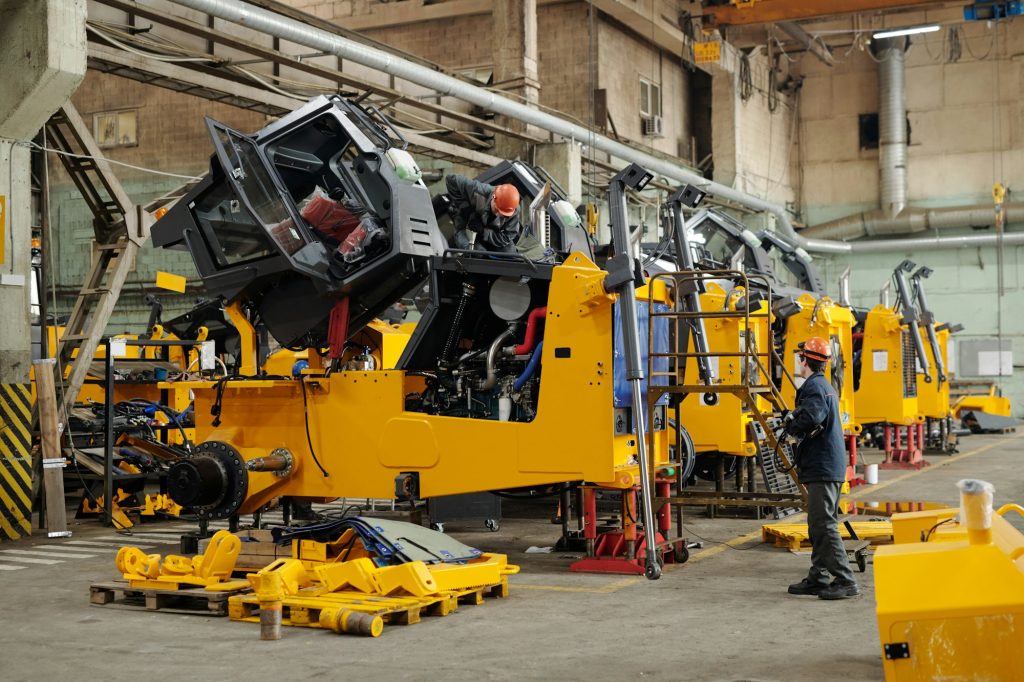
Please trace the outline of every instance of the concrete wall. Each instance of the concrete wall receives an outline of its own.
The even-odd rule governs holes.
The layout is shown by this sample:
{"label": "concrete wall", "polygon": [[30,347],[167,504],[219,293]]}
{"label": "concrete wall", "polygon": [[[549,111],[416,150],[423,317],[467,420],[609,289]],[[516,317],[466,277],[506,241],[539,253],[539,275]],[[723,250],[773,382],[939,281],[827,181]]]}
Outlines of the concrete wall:
{"label": "concrete wall", "polygon": [[[625,32],[616,25],[603,20],[598,23],[597,45],[598,55],[598,88],[606,89],[608,97],[608,110],[619,136],[639,143],[661,153],[676,156],[683,150],[685,162],[689,162],[691,126],[689,120],[689,81],[686,70],[678,56],[665,53],[629,32]],[[640,113],[640,78],[661,86],[663,137],[644,137]],[[587,39],[585,33],[580,40]]]}
{"label": "concrete wall", "polygon": [[[984,22],[963,23],[962,56],[958,62],[948,64],[944,51],[945,31],[914,37],[906,58],[906,98],[911,131],[908,164],[908,205],[926,207],[991,203],[991,185],[997,180],[1017,186],[1024,175],[1024,108],[1020,94],[1024,72],[1019,55],[1024,51],[1024,19],[996,23],[998,31]],[[831,68],[810,57],[799,62],[805,78],[800,98],[804,219],[811,225],[878,207],[878,150],[860,150],[858,140],[858,115],[878,112],[877,65],[870,54],[856,49]],[[921,22],[936,20],[921,12]],[[904,19],[911,26],[917,16]]]}
{"label": "concrete wall", "polygon": [[794,206],[799,194],[799,174],[796,166],[799,156],[798,128],[795,124],[798,105],[794,98],[779,93],[776,109],[771,112],[768,101],[769,77],[767,56],[757,51],[749,58],[752,90],[748,100],[741,99],[739,53],[726,44],[720,65],[714,69],[712,79],[712,143],[714,158],[714,180],[780,204]]}

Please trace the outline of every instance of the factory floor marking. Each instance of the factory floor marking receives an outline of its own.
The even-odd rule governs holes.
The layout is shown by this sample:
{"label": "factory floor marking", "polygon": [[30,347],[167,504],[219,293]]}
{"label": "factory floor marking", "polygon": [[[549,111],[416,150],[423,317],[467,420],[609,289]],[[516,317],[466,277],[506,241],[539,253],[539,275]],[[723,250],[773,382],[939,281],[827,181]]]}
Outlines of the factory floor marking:
{"label": "factory floor marking", "polygon": [[[31,556],[37,556],[49,558],[94,558],[97,554],[70,553],[64,552],[59,549],[44,545],[37,545],[28,550],[14,549],[4,550],[0,551],[0,558],[9,554],[13,554]],[[53,549],[57,549],[57,552],[49,551]]]}

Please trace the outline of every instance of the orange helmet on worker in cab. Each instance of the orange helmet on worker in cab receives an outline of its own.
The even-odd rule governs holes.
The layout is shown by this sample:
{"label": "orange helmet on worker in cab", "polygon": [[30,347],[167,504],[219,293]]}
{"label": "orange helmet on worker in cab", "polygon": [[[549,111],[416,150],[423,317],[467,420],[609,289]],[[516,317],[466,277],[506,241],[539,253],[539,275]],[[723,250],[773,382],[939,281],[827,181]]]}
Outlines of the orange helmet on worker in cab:
{"label": "orange helmet on worker in cab", "polygon": [[828,343],[820,337],[812,337],[798,344],[799,353],[806,359],[826,362],[831,359],[831,349]]}
{"label": "orange helmet on worker in cab", "polygon": [[520,203],[520,194],[517,188],[511,184],[503,184],[496,187],[492,198],[492,209],[498,214],[507,217],[512,216],[518,208]]}

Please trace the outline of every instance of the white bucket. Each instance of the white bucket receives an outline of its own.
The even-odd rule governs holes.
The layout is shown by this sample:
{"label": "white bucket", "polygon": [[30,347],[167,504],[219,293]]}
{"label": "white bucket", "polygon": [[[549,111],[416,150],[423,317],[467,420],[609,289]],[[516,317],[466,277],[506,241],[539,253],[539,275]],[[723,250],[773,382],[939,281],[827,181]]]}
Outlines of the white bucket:
{"label": "white bucket", "polygon": [[878,483],[878,464],[868,464],[866,467],[866,483],[870,485],[874,485]]}

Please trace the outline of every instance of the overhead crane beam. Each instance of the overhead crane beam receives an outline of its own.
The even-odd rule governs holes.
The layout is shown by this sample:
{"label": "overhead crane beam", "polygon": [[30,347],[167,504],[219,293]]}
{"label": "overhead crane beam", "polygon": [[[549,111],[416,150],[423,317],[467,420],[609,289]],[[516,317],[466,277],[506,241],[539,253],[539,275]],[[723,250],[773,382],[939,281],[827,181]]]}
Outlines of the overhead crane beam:
{"label": "overhead crane beam", "polygon": [[895,9],[931,3],[920,0],[751,0],[743,3],[711,6],[706,6],[702,19],[705,26],[709,28],[717,28],[729,26],[772,23],[817,18],[828,16],[879,10]]}

